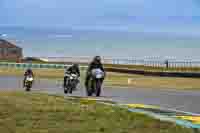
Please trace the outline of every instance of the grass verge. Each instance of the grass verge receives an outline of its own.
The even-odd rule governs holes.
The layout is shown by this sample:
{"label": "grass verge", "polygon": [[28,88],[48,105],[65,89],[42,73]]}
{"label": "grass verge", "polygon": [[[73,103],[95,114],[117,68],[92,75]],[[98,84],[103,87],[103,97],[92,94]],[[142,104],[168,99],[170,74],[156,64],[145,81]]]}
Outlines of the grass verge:
{"label": "grass verge", "polygon": [[144,132],[153,133],[193,133],[193,130],[178,126],[173,123],[165,122],[161,122],[160,120],[156,120],[150,117],[140,114],[128,112],[127,110],[95,103],[87,103],[75,100],[67,100],[62,97],[56,96],[49,96],[46,94],[32,94],[17,92],[0,92],[0,131],[3,133],[9,133],[13,132],[18,133],[78,133],[131,133],[146,133]]}
{"label": "grass verge", "polygon": [[[105,82],[105,86],[114,86],[138,88],[144,88],[163,89],[185,89],[200,90],[200,84],[199,79],[195,78],[184,78],[164,77],[155,77],[138,75],[130,74],[124,74],[108,72]],[[64,74],[64,70],[58,69],[34,69],[34,72],[37,78],[42,78],[55,79],[62,80]],[[25,71],[21,69],[7,68],[0,68],[0,75],[3,76],[22,76],[24,72]],[[85,72],[82,71],[81,73],[81,77],[82,83],[84,82]]]}

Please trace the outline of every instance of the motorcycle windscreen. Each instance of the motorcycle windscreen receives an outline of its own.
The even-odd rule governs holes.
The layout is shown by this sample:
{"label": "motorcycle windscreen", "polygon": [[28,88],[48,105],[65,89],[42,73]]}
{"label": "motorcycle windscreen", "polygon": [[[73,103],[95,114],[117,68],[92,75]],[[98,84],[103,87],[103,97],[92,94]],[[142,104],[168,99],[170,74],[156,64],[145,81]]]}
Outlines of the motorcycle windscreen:
{"label": "motorcycle windscreen", "polygon": [[29,77],[25,80],[29,81],[33,81],[33,78],[31,77]]}
{"label": "motorcycle windscreen", "polygon": [[96,78],[99,79],[103,78],[103,75],[102,74],[98,74],[97,73]]}

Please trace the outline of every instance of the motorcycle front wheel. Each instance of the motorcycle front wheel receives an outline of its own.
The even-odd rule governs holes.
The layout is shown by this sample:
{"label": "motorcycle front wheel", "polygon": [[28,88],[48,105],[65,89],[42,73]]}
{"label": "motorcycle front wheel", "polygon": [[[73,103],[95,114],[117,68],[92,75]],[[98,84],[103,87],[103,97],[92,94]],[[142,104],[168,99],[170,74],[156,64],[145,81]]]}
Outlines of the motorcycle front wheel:
{"label": "motorcycle front wheel", "polygon": [[30,91],[30,87],[29,89],[27,86],[26,91]]}
{"label": "motorcycle front wheel", "polygon": [[89,80],[88,85],[86,85],[86,90],[87,96],[92,96],[93,92],[93,91],[92,87],[93,89],[94,80]]}
{"label": "motorcycle front wheel", "polygon": [[64,93],[67,94],[68,92],[68,90],[65,86],[64,88]]}
{"label": "motorcycle front wheel", "polygon": [[26,85],[26,91],[30,91],[31,89],[31,85]]}
{"label": "motorcycle front wheel", "polygon": [[65,95],[66,93],[67,95],[69,88],[68,90],[69,82],[70,81],[64,81],[67,83],[64,83],[63,87]]}
{"label": "motorcycle front wheel", "polygon": [[92,90],[87,88],[86,91],[87,89],[87,96],[92,96],[92,92],[93,94]]}
{"label": "motorcycle front wheel", "polygon": [[96,81],[96,86],[95,87],[96,91],[96,95],[98,98],[101,94],[101,80],[99,79],[97,80]]}

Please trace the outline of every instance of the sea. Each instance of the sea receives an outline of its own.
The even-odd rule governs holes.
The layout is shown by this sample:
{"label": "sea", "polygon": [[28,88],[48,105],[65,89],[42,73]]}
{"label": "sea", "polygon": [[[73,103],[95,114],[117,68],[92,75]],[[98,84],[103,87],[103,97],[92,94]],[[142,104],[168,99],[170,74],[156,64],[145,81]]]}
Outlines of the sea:
{"label": "sea", "polygon": [[0,37],[9,41],[23,48],[24,56],[43,57],[69,57],[73,56],[90,57],[97,55],[106,57],[119,58],[134,58],[139,59],[143,58],[152,59],[168,59],[191,60],[200,60],[200,37],[196,36],[177,35],[172,33],[138,32],[130,31],[132,32],[125,31],[95,30],[87,29],[57,28],[36,28],[30,27],[26,28],[22,27],[0,27]]}

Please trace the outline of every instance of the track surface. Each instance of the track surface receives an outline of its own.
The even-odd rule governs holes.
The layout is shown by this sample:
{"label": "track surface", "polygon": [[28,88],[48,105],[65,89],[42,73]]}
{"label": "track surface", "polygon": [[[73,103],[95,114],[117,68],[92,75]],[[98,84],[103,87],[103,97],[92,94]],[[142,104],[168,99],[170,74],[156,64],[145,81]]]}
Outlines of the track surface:
{"label": "track surface", "polygon": [[[114,87],[116,88],[110,87],[104,87],[102,94],[102,96],[108,99],[111,99],[117,102],[122,103],[136,103],[143,104],[156,105],[161,107],[179,110],[189,112],[196,113],[200,114],[200,91],[171,90],[161,89],[160,90],[156,89],[150,89],[126,88]],[[58,94],[64,94],[63,92],[62,85],[56,81],[51,80],[39,79],[41,80],[36,80],[34,85],[33,87],[33,91],[39,91]],[[22,77],[0,77],[0,90],[23,90],[22,87]],[[84,87],[79,87],[79,89],[72,94],[75,96],[86,96]]]}

